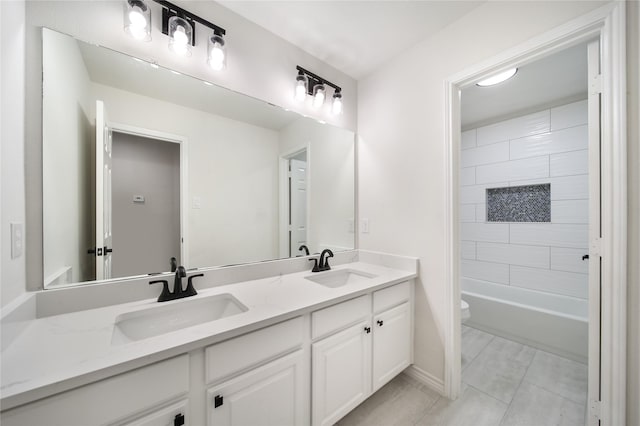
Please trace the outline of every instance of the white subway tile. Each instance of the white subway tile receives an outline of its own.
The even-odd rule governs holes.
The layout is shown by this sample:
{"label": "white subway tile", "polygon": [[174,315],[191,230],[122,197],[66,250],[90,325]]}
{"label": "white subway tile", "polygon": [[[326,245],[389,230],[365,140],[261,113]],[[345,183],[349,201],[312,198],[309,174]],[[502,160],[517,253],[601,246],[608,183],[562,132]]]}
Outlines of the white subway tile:
{"label": "white subway tile", "polygon": [[496,183],[477,185],[466,186],[460,187],[459,198],[460,198],[459,202],[462,204],[469,204],[486,203],[486,188],[492,188],[503,187],[507,185],[505,181]]}
{"label": "white subway tile", "polygon": [[472,260],[461,260],[461,275],[465,277],[488,281],[505,284],[509,284],[509,265],[496,263],[474,261]]}
{"label": "white subway tile", "polygon": [[477,146],[482,146],[506,140],[519,138],[546,132],[550,131],[550,115],[549,110],[543,111],[485,126],[477,129]]}
{"label": "white subway tile", "polygon": [[510,284],[514,286],[564,295],[586,299],[588,296],[588,275],[575,273],[549,270],[517,266],[511,266],[510,275]]}
{"label": "white subway tile", "polygon": [[588,268],[589,262],[586,260],[582,260],[582,256],[588,253],[588,249],[581,249],[563,248],[551,247],[551,269],[555,270],[580,273],[588,273]]}
{"label": "white subway tile", "polygon": [[460,185],[462,186],[473,185],[476,183],[475,178],[476,172],[476,168],[474,167],[470,167],[466,168],[462,168],[461,170],[460,177]]}
{"label": "white subway tile", "polygon": [[573,176],[546,178],[529,180],[513,181],[508,182],[510,186],[531,185],[546,183],[551,183],[551,200],[588,199],[589,195],[588,186],[588,175],[577,175]]}
{"label": "white subway tile", "polygon": [[578,151],[573,151],[564,153],[554,154],[550,155],[550,177],[561,176],[587,174],[588,172],[588,150],[580,150]]}
{"label": "white subway tile", "polygon": [[483,261],[512,264],[513,265],[527,266],[548,269],[550,265],[550,251],[549,247],[539,246],[517,245],[511,244],[495,243],[477,242],[477,259]]}
{"label": "white subway tile", "polygon": [[550,109],[551,129],[552,131],[584,124],[588,124],[588,104],[587,100],[584,100]]}
{"label": "white subway tile", "polygon": [[560,247],[583,248],[588,246],[588,226],[580,224],[543,224],[539,223],[529,224],[520,223],[510,225],[510,243],[515,244],[549,246]]}
{"label": "white subway tile", "polygon": [[552,223],[563,223],[584,224],[588,224],[588,200],[558,200],[551,202],[551,219]]}
{"label": "white subway tile", "polygon": [[481,203],[483,204],[476,204],[476,222],[486,222],[487,220],[486,203]]}
{"label": "white subway tile", "polygon": [[549,176],[549,156],[543,156],[537,157],[479,166],[476,169],[476,183],[480,184],[485,183],[526,179],[533,179],[547,177]]}
{"label": "white subway tile", "polygon": [[588,130],[586,125],[579,126],[518,139],[510,140],[510,159],[516,159],[525,158],[571,151],[586,149],[588,148]]}
{"label": "white subway tile", "polygon": [[460,222],[474,222],[476,221],[475,212],[475,204],[463,204],[461,205],[460,206]]}
{"label": "white subway tile", "polygon": [[462,241],[461,244],[461,257],[462,259],[471,260],[475,260],[476,258],[476,242],[470,241]]}
{"label": "white subway tile", "polygon": [[498,143],[481,147],[468,149],[461,152],[461,166],[466,167],[503,161],[507,161],[509,158],[509,141]]}
{"label": "white subway tile", "polygon": [[471,129],[473,130],[466,131],[461,133],[461,150],[464,150],[476,147],[476,129]]}
{"label": "white subway tile", "polygon": [[509,239],[509,224],[472,223],[461,223],[461,240],[472,241],[500,242],[507,243]]}

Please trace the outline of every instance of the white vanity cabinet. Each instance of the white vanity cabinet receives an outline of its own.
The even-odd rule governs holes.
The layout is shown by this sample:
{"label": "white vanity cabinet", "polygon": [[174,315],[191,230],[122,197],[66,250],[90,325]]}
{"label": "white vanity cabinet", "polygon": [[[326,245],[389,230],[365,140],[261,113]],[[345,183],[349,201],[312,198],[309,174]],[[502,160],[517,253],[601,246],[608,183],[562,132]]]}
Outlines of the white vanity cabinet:
{"label": "white vanity cabinet", "polygon": [[310,395],[309,388],[309,361],[308,342],[307,317],[299,317],[208,347],[205,351],[207,388],[206,397],[207,424],[211,426],[256,425],[268,425],[291,426],[308,424]]}
{"label": "white vanity cabinet", "polygon": [[180,416],[175,423],[175,415],[184,415],[184,424],[189,425],[189,407],[187,397],[189,390],[189,358],[186,354],[93,383],[2,412],[2,426],[45,426],[127,425],[145,426],[158,425],[180,425]]}
{"label": "white vanity cabinet", "polygon": [[412,282],[406,282],[360,297],[312,313],[312,337],[315,341],[312,345],[312,425],[317,426],[332,425],[411,364],[412,348]]}

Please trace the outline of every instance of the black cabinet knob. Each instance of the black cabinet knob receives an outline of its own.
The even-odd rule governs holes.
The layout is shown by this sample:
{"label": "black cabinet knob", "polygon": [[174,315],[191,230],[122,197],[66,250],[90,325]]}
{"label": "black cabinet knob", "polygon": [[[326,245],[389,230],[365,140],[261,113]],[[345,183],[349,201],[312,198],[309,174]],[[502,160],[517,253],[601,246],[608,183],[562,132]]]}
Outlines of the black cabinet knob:
{"label": "black cabinet knob", "polygon": [[371,328],[369,327],[364,327],[364,331],[368,334],[371,332]]}
{"label": "black cabinet knob", "polygon": [[185,418],[183,414],[181,413],[179,414],[177,414],[174,419],[174,426],[183,426],[185,423]]}
{"label": "black cabinet knob", "polygon": [[377,320],[377,324],[380,326],[383,326],[383,321],[381,320]]}
{"label": "black cabinet knob", "polygon": [[214,408],[218,408],[219,406],[223,405],[223,397],[220,395],[216,395],[214,398]]}

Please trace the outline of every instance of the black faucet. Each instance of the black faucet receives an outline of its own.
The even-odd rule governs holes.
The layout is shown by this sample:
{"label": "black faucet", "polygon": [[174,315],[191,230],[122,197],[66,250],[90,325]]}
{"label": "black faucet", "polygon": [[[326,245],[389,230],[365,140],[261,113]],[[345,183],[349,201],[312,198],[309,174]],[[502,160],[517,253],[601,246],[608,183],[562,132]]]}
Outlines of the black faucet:
{"label": "black faucet", "polygon": [[329,249],[324,249],[321,254],[320,256],[318,268],[318,272],[330,270],[331,268],[328,261],[329,258],[334,256],[333,252]]}
{"label": "black faucet", "polygon": [[203,276],[203,274],[197,274],[189,277],[187,287],[184,291],[182,288],[182,278],[187,277],[186,271],[183,266],[178,266],[175,273],[173,293],[169,291],[167,280],[161,280],[151,281],[149,284],[163,283],[163,290],[158,298],[158,302],[163,302],[193,296],[197,294],[192,281],[194,278]]}
{"label": "black faucet", "polygon": [[307,246],[303,244],[303,245],[300,246],[298,250],[301,251],[303,251],[304,249],[305,255],[306,256],[308,256],[310,254],[309,250]]}

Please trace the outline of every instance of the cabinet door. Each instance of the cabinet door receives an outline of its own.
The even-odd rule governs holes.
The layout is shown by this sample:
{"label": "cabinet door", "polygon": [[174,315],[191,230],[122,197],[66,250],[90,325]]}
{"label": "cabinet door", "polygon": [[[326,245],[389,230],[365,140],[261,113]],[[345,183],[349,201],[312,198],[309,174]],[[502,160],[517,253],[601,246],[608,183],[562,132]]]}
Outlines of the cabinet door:
{"label": "cabinet door", "polygon": [[304,358],[305,351],[299,350],[295,352],[229,380],[207,391],[207,399],[208,425],[213,426],[232,425],[236,426],[245,425],[279,426],[308,424],[309,411],[308,366]]}
{"label": "cabinet door", "polygon": [[183,425],[188,426],[187,412],[188,404],[187,400],[183,400],[174,404],[154,410],[149,414],[131,421],[120,423],[124,426],[174,426]]}
{"label": "cabinet door", "polygon": [[373,392],[377,390],[411,364],[411,335],[410,304],[406,302],[401,305],[383,312],[374,317],[373,328]]}
{"label": "cabinet door", "polygon": [[367,321],[363,321],[354,326],[314,343],[312,349],[312,421],[313,426],[332,425],[369,396],[371,387],[371,330],[370,325]]}

